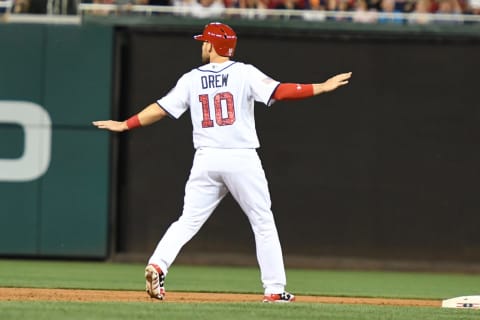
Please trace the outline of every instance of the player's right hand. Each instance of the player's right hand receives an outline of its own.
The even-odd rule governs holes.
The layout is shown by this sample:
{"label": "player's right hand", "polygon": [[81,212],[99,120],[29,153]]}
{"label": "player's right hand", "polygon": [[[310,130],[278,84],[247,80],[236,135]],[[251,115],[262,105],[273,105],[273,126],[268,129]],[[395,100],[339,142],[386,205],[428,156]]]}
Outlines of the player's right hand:
{"label": "player's right hand", "polygon": [[104,121],[94,121],[91,123],[95,126],[100,129],[104,129],[116,132],[122,132],[128,130],[128,129],[127,125],[125,121],[119,122],[121,121],[106,120],[102,120]]}

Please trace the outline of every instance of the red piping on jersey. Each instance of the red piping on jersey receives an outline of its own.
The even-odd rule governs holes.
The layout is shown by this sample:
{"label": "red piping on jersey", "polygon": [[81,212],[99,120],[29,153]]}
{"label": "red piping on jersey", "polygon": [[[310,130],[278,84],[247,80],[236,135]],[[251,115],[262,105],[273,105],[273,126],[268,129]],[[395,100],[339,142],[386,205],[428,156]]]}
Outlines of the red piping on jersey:
{"label": "red piping on jersey", "polygon": [[280,83],[277,87],[273,95],[273,99],[278,100],[284,100],[301,99],[313,96],[313,84],[304,84],[284,83]]}

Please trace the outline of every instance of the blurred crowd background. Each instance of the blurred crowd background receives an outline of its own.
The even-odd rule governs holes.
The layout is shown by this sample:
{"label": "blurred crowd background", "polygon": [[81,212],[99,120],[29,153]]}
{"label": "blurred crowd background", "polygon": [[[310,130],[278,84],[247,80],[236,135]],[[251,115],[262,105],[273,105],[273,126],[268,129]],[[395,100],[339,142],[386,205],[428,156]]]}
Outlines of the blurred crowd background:
{"label": "blurred crowd background", "polygon": [[[261,19],[268,16],[261,9],[298,10],[299,16],[306,20],[335,20],[350,21],[360,23],[396,23],[400,24],[411,23],[462,23],[462,18],[454,19],[450,17],[432,19],[431,14],[444,16],[449,15],[480,15],[480,0],[9,0],[0,0],[0,5],[2,2],[11,4],[10,13],[50,14],[79,14],[78,8],[80,4],[106,4],[126,7],[135,5],[148,6],[180,7],[188,11],[190,16],[201,18],[219,17],[229,8],[260,9],[261,10],[249,10],[249,14],[243,14],[243,18]],[[97,9],[88,12],[95,14],[112,14],[111,10]],[[326,14],[332,13],[347,12],[345,16]],[[5,12],[6,8],[0,8]]]}

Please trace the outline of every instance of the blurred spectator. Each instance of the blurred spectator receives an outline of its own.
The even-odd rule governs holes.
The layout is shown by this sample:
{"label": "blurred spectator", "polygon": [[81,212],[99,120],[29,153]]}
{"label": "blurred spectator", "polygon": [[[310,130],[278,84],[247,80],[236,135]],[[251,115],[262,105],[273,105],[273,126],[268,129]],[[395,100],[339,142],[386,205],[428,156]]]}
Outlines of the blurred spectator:
{"label": "blurred spectator", "polygon": [[[171,5],[170,0],[89,0],[91,3],[96,4],[115,5],[115,9],[113,11],[111,8],[107,9],[103,9],[99,8],[93,11],[94,14],[101,15],[115,14],[116,15],[124,15],[143,14],[140,12],[136,12],[133,10],[133,6],[167,6]],[[150,11],[149,14],[152,14]],[[154,12],[154,14],[158,14]]]}
{"label": "blurred spectator", "polygon": [[238,2],[237,4],[239,8],[247,8],[264,9],[268,8],[269,2],[268,4],[268,0],[238,0]]}
{"label": "blurred spectator", "polygon": [[7,5],[6,4],[6,0],[0,0],[0,4],[1,5],[0,8],[0,18],[8,11],[6,7],[7,6],[3,7],[3,5]]}
{"label": "blurred spectator", "polygon": [[312,10],[318,10],[323,11],[327,9],[327,0],[307,0],[306,5],[305,7]]}
{"label": "blurred spectator", "polygon": [[121,6],[144,5],[161,5],[165,6],[166,5],[171,5],[170,0],[92,0],[95,1],[101,2],[108,4],[116,4]]}
{"label": "blurred spectator", "polygon": [[181,11],[176,13],[178,15],[186,16],[190,14],[191,9],[192,5],[195,0],[172,0],[172,5]]}
{"label": "blurred spectator", "polygon": [[470,9],[473,14],[480,14],[480,0],[470,0],[468,4],[469,9]]}
{"label": "blurred spectator", "polygon": [[[26,14],[24,13],[35,14],[45,14],[47,11],[47,0],[11,0],[12,7],[11,5],[10,11],[14,13],[19,13]],[[0,0],[0,3],[6,4],[4,3],[8,0]],[[0,8],[0,13],[1,15],[2,8]]]}
{"label": "blurred spectator", "polygon": [[47,1],[32,0],[31,2],[32,6],[37,3],[46,2],[46,13],[51,15],[53,14],[58,15],[72,15],[77,14],[77,9],[78,1],[76,0],[45,0]]}
{"label": "blurred spectator", "polygon": [[381,11],[381,4],[382,0],[367,0],[368,9],[373,9],[377,11]]}
{"label": "blurred spectator", "polygon": [[6,6],[5,7],[2,5],[6,5],[6,1],[7,0],[0,0],[0,15],[6,12],[7,10]]}
{"label": "blurred spectator", "polygon": [[[327,0],[327,10],[329,11],[346,12],[351,10],[354,6],[354,4],[350,1],[352,0]],[[352,19],[347,15],[343,15],[339,14],[334,18],[333,19],[337,21],[349,21]],[[333,18],[328,18],[329,20]]]}
{"label": "blurred spectator", "polygon": [[432,18],[427,14],[431,13],[430,9],[432,5],[432,4],[431,0],[417,0],[414,11],[413,12],[409,17],[408,21],[409,23],[418,24],[427,24],[431,22]]}
{"label": "blurred spectator", "polygon": [[28,13],[30,12],[30,8],[31,2],[30,0],[15,0],[11,11],[13,13],[20,14]]}
{"label": "blurred spectator", "polygon": [[438,3],[438,8],[437,12],[439,13],[446,14],[460,14],[462,13],[462,9],[459,2],[456,0],[439,0]]}
{"label": "blurred spectator", "polygon": [[322,21],[326,20],[326,15],[325,11],[327,7],[327,5],[326,0],[309,0],[308,7],[309,5],[310,10],[306,10],[304,11],[303,16],[304,20],[311,21]]}
{"label": "blurred spectator", "polygon": [[191,9],[190,13],[192,17],[203,19],[204,18],[209,18],[220,17],[223,13],[225,8],[224,4],[222,0],[198,0],[191,3],[190,9]]}
{"label": "blurred spectator", "polygon": [[396,3],[396,10],[399,10],[400,12],[409,13],[414,11],[415,10],[416,0],[397,0]]}
{"label": "blurred spectator", "polygon": [[[438,6],[437,13],[441,14],[445,14],[458,15],[462,13],[462,10],[458,1],[456,0],[439,0],[438,2]],[[453,16],[451,19],[445,18],[443,18],[435,19],[435,22],[442,23],[457,23],[462,22],[461,17],[457,17]]]}
{"label": "blurred spectator", "polygon": [[148,5],[167,6],[168,6],[172,4],[170,0],[146,0],[147,3],[148,1]]}
{"label": "blurred spectator", "polygon": [[[31,8],[31,0],[12,0],[11,2],[11,6],[10,8],[4,7],[0,7],[0,14],[5,13],[9,11],[12,13],[18,14],[23,13],[21,14],[29,13]],[[7,0],[0,0],[1,4],[5,5],[7,4]]]}
{"label": "blurred spectator", "polygon": [[366,0],[357,0],[356,5],[354,10],[353,21],[357,23],[375,23],[377,20],[377,10],[373,8],[371,9],[368,8],[368,4]]}
{"label": "blurred spectator", "polygon": [[271,8],[274,9],[286,9],[290,10],[297,9],[304,9],[305,6],[303,1],[301,0],[282,0],[278,1],[272,1],[271,4]]}
{"label": "blurred spectator", "polygon": [[[247,9],[267,9],[269,4],[268,0],[238,0],[238,4],[237,2],[236,5],[238,8]],[[264,19],[267,17],[265,13],[257,10],[251,10],[241,15],[242,18],[253,19]]]}
{"label": "blurred spectator", "polygon": [[403,16],[402,18],[403,0],[401,3],[402,5],[397,5],[397,1],[395,0],[382,0],[381,5],[381,12],[387,14],[389,14],[389,16],[383,16],[379,17],[378,22],[379,23],[389,23],[402,24],[405,22]]}

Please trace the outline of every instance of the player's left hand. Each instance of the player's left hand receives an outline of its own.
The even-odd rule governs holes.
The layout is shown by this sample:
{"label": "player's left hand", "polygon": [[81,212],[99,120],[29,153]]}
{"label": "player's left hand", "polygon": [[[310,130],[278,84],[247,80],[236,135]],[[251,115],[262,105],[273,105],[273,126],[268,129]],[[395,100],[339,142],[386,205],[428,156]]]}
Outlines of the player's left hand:
{"label": "player's left hand", "polygon": [[122,132],[128,130],[128,128],[125,121],[122,122],[118,121],[108,120],[105,120],[101,121],[96,121],[92,122],[93,125],[100,129],[104,129],[116,132]]}

